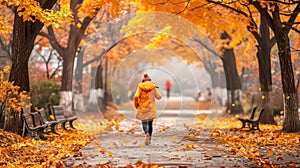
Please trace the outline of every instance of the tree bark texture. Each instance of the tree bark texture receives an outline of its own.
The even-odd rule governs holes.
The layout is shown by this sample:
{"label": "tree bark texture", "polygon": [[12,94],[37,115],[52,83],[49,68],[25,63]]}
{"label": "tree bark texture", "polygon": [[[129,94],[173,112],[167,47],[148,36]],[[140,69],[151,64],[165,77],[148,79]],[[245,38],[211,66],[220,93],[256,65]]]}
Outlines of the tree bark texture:
{"label": "tree bark texture", "polygon": [[[276,39],[278,50],[278,56],[279,56],[281,72],[284,101],[284,117],[283,130],[289,132],[298,132],[300,129],[300,125],[298,109],[298,98],[297,91],[295,85],[294,75],[293,70],[291,58],[291,52],[289,39],[288,35],[288,31],[282,24],[280,19],[279,8],[275,3],[275,9],[272,14],[274,22],[273,29]],[[300,4],[298,4],[296,9],[299,14]]]}
{"label": "tree bark texture", "polygon": [[76,64],[77,63],[75,71],[75,82],[76,80],[75,89],[75,93],[82,93],[82,84],[83,80],[82,82],[83,72],[83,60],[84,52],[84,48],[81,48],[81,49],[78,55],[77,56],[77,60]]}
{"label": "tree bark texture", "polygon": [[270,55],[271,49],[274,44],[270,38],[270,33],[269,28],[266,21],[261,17],[260,32],[260,36],[257,37],[258,44],[259,42],[257,56],[259,68],[259,78],[261,90],[261,105],[264,110],[264,114],[263,112],[260,122],[266,124],[276,124],[274,117],[273,109],[271,103],[272,82],[271,73],[271,60]]}
{"label": "tree bark texture", "polygon": [[[34,46],[34,41],[44,24],[39,21],[31,22],[27,21],[23,21],[23,20],[19,15],[15,8],[14,24],[13,27],[12,54],[11,57],[11,70],[9,78],[9,81],[14,81],[14,84],[20,87],[20,92],[25,91],[30,92],[29,80],[28,69],[28,63],[30,55]],[[8,131],[20,134],[22,133],[22,128],[21,113],[12,112],[10,119],[6,120],[3,127],[7,131]],[[41,1],[40,4],[43,9],[51,9],[57,0],[50,0],[46,2]]]}
{"label": "tree bark texture", "polygon": [[273,3],[269,5],[275,10],[271,10],[271,14],[266,11],[261,5],[258,1],[252,1],[253,4],[260,13],[269,26],[273,31],[275,36],[278,49],[278,54],[280,62],[281,74],[283,95],[284,105],[284,117],[283,130],[289,132],[296,132],[300,130],[300,124],[298,110],[298,100],[293,71],[291,57],[291,52],[288,34],[298,15],[300,10],[300,4],[295,4],[295,7],[289,18],[287,22],[281,22],[281,16],[279,7],[277,3]]}
{"label": "tree bark texture", "polygon": [[233,49],[225,49],[224,52],[223,58],[222,58],[225,74],[226,78],[227,92],[227,96],[226,111],[230,113],[230,114],[234,114],[243,113],[241,84],[240,79],[238,75],[236,67],[236,63],[234,54]]}
{"label": "tree bark texture", "polygon": [[294,76],[291,59],[290,47],[288,35],[282,31],[278,30],[276,34],[277,45],[279,50],[279,56],[281,71],[282,80],[282,84],[284,96],[284,119],[283,130],[289,132],[296,132],[300,130],[300,125],[298,109],[298,100],[297,89],[296,91]]}
{"label": "tree bark texture", "polygon": [[104,88],[103,83],[103,76],[102,71],[103,73],[102,66],[100,63],[97,68],[97,70],[95,80],[95,87],[98,93],[98,106],[101,111],[104,110],[103,105],[103,100],[104,96],[103,89],[104,91],[103,86]]}

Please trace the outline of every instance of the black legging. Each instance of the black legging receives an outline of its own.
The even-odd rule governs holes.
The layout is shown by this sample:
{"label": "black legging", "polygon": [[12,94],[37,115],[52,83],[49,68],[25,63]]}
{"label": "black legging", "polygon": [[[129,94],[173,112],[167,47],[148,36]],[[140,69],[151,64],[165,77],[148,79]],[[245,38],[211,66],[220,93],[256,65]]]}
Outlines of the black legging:
{"label": "black legging", "polygon": [[145,134],[149,133],[150,137],[152,136],[153,126],[153,120],[143,120],[142,123],[143,130],[145,133]]}

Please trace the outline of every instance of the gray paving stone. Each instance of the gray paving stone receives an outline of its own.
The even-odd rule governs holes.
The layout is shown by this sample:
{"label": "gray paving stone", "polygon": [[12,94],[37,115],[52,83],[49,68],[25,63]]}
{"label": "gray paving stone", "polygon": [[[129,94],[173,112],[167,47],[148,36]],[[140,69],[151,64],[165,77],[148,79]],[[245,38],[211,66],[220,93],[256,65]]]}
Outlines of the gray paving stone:
{"label": "gray paving stone", "polygon": [[[83,156],[79,158],[68,158],[70,162],[73,162],[73,166],[84,164],[94,167],[98,164],[101,164],[109,162],[115,167],[123,167],[129,164],[134,165],[139,160],[145,163],[150,163],[159,165],[163,165],[167,168],[172,167],[190,167],[194,168],[201,167],[259,167],[258,165],[238,154],[234,155],[227,151],[227,148],[220,143],[217,139],[209,139],[207,138],[210,132],[209,130],[203,131],[201,133],[201,138],[194,140],[189,140],[186,136],[189,132],[181,125],[179,124],[163,132],[156,132],[162,125],[154,125],[154,135],[152,139],[152,145],[148,146],[144,146],[144,137],[142,132],[130,133],[125,133],[127,132],[120,133],[116,131],[103,133],[92,142],[82,149]],[[191,150],[185,150],[185,144],[193,144],[198,146]],[[120,123],[120,127],[124,127],[127,125],[131,125],[130,121],[125,120]],[[103,154],[99,152],[99,148],[105,148],[105,153]],[[112,152],[112,156],[108,156],[108,151]],[[98,141],[101,145],[93,145]]]}

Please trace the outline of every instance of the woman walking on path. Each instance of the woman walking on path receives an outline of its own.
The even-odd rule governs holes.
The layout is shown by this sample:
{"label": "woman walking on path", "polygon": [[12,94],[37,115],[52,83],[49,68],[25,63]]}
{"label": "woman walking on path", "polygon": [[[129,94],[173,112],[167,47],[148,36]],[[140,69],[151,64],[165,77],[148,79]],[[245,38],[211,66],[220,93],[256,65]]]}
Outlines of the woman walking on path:
{"label": "woman walking on path", "polygon": [[146,136],[145,141],[145,145],[150,145],[151,143],[151,139],[153,128],[153,121],[157,116],[156,104],[155,99],[161,99],[161,95],[156,86],[154,82],[152,82],[150,77],[148,73],[145,73],[143,76],[142,81],[138,86],[137,90],[134,96],[134,104],[137,110],[136,118],[142,121],[142,127],[144,132]]}

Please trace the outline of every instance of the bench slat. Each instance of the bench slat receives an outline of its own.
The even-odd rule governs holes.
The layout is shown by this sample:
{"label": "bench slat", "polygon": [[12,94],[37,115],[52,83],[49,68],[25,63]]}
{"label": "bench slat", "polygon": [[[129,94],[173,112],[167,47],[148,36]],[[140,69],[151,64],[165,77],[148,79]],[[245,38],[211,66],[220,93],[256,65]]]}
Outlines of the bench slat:
{"label": "bench slat", "polygon": [[32,134],[37,133],[36,139],[37,137],[37,139],[46,140],[47,138],[43,136],[43,132],[46,127],[46,126],[41,124],[37,125],[34,124],[37,123],[40,121],[37,117],[34,117],[33,115],[25,113],[22,114],[23,123],[25,126],[25,128],[28,132],[28,134],[31,138],[32,136]]}
{"label": "bench slat", "polygon": [[62,129],[66,130],[66,123],[68,122],[71,128],[75,129],[74,125],[73,127],[73,123],[77,118],[77,116],[67,117],[63,114],[65,114],[64,112],[64,108],[62,106],[52,105],[54,106],[50,106],[52,115],[54,116],[55,120],[59,121],[61,123]]}

